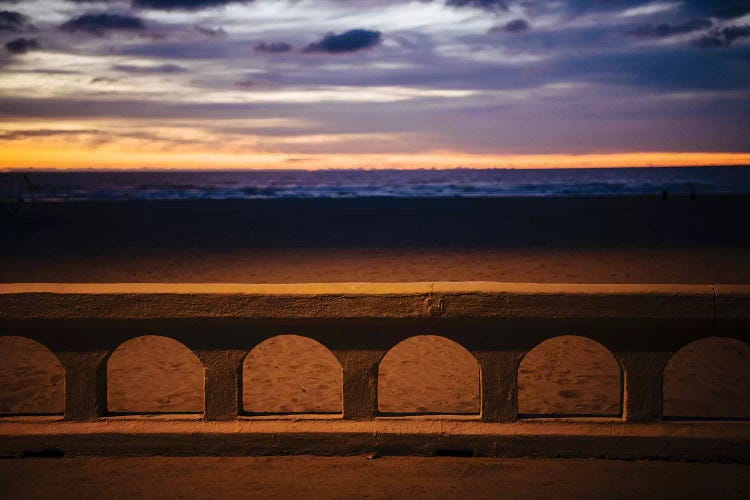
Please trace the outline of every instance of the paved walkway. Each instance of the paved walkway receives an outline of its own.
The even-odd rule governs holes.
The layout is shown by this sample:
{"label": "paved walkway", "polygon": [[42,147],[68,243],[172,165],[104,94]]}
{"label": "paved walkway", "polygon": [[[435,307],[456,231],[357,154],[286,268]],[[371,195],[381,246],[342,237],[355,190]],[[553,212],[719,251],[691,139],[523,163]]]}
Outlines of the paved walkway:
{"label": "paved walkway", "polygon": [[119,499],[148,498],[450,498],[639,498],[750,498],[750,465],[566,459],[528,459],[391,457],[376,459],[360,457],[298,457],[71,458],[0,459],[0,498],[14,499],[33,498],[96,498]]}

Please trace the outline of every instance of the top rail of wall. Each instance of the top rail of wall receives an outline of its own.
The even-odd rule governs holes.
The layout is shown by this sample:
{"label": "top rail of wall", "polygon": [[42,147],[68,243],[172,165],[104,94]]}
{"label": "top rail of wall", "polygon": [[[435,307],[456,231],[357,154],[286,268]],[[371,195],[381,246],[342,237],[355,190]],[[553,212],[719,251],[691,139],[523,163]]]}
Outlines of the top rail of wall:
{"label": "top rail of wall", "polygon": [[[218,327],[214,334],[219,335],[236,326],[242,328],[249,325],[271,328],[281,325],[323,329],[341,327],[340,335],[352,340],[352,325],[363,326],[356,332],[373,339],[383,333],[382,325],[410,327],[417,325],[450,337],[476,337],[476,347],[491,338],[516,341],[567,333],[591,335],[609,343],[611,348],[627,350],[670,350],[693,338],[707,335],[750,336],[750,286],[738,285],[582,284],[532,284],[485,282],[426,282],[422,283],[349,283],[257,285],[251,284],[167,284],[149,283],[89,284],[43,283],[0,284],[0,334],[11,334],[16,327],[33,324],[46,337],[45,325],[92,326],[106,324],[150,327],[155,324],[180,329],[187,325],[199,335],[204,324]],[[641,339],[629,346],[630,339]]]}
{"label": "top rail of wall", "polygon": [[538,284],[479,282],[427,282],[423,283],[349,283],[256,285],[252,284],[181,284],[135,283],[102,284],[36,283],[0,284],[0,319],[48,318],[53,319],[95,318],[108,319],[191,318],[308,319],[357,318],[429,318],[548,319],[637,318],[714,320],[750,319],[750,285],[574,284]]}

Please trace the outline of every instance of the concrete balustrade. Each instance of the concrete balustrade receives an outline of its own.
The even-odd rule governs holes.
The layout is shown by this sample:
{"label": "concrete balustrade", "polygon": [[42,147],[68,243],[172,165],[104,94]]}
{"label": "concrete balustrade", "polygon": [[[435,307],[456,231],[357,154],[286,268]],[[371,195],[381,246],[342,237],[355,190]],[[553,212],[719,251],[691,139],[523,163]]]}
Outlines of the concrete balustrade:
{"label": "concrete balustrade", "polygon": [[[176,339],[197,354],[205,370],[205,420],[209,422],[253,420],[242,412],[242,368],[245,357],[256,345],[279,334],[292,333],[316,340],[333,352],[343,369],[343,421],[372,421],[377,437],[379,421],[393,420],[378,415],[378,365],[386,353],[399,342],[420,334],[440,335],[456,342],[473,354],[479,364],[481,412],[477,417],[456,417],[459,428],[468,419],[481,426],[466,434],[475,437],[501,425],[518,426],[518,367],[524,355],[544,340],[563,335],[579,335],[596,341],[613,353],[622,370],[622,416],[604,419],[608,425],[635,426],[651,423],[667,429],[658,436],[666,442],[687,435],[696,443],[717,435],[713,426],[707,435],[674,427],[689,424],[662,421],[662,373],[672,354],[696,339],[713,336],[730,336],[746,342],[750,339],[750,286],[516,284],[469,282],[459,283],[238,285],[226,284],[0,284],[0,335],[24,336],[43,344],[59,357],[65,369],[65,421],[116,424],[118,417],[106,416],[107,359],[122,342],[144,335],[159,335]],[[711,449],[720,455],[740,442],[741,453],[750,457],[750,428],[743,422],[735,422],[732,433],[719,432],[722,445]],[[33,423],[0,418],[0,431],[16,434]],[[565,421],[556,418],[547,431],[564,435]],[[415,427],[409,431],[420,435],[435,426]],[[486,436],[475,442],[486,452]],[[336,424],[330,423],[330,433],[341,433]],[[502,454],[503,445],[495,444],[495,454]],[[591,450],[588,443],[572,450]],[[518,443],[507,450],[524,449]]]}

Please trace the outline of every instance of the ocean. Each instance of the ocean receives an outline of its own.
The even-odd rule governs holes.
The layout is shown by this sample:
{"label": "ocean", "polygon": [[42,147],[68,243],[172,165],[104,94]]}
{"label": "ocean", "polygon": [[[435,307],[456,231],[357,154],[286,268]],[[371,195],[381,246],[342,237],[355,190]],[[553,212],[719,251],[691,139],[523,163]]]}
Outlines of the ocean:
{"label": "ocean", "polygon": [[716,166],[706,167],[556,169],[516,170],[512,169],[390,170],[331,170],[309,171],[297,170],[251,171],[50,171],[8,172],[0,174],[0,198],[5,201],[17,199],[19,195],[49,202],[88,201],[225,199],[330,198],[367,198],[372,197],[405,198],[506,197],[547,197],[654,195],[684,196],[710,194],[750,194],[750,166]]}

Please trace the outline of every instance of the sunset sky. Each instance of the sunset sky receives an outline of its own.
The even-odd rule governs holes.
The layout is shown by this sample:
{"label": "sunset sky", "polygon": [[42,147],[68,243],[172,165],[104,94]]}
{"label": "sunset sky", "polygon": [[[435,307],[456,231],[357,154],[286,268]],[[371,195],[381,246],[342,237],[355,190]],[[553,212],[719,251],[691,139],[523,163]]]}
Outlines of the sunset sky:
{"label": "sunset sky", "polygon": [[622,166],[701,164],[750,164],[750,1],[690,0],[253,0],[0,0],[0,168],[28,167],[101,168],[296,168]]}

